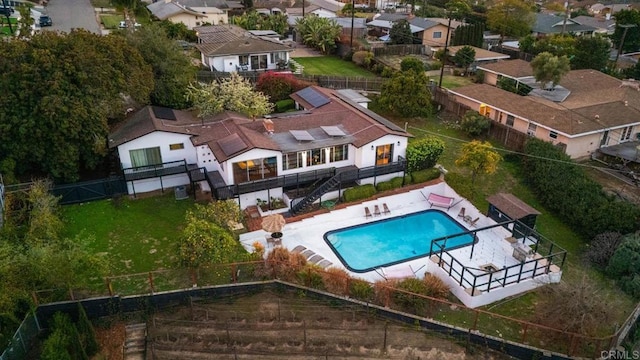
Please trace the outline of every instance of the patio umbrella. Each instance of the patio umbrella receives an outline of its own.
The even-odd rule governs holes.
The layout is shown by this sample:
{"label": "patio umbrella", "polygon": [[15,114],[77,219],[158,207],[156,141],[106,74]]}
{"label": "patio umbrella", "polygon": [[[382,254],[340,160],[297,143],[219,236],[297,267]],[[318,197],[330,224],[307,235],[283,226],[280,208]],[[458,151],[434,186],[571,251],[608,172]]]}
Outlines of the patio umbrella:
{"label": "patio umbrella", "polygon": [[282,235],[281,231],[286,222],[284,218],[281,214],[274,214],[266,216],[262,220],[262,229],[268,232],[272,233],[272,237],[281,237]]}

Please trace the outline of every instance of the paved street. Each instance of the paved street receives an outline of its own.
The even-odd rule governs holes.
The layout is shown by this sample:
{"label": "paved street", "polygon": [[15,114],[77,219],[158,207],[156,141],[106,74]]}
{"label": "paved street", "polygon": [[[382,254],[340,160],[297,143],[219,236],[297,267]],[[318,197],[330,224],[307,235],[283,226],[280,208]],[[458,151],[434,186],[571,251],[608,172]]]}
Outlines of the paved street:
{"label": "paved street", "polygon": [[46,6],[45,13],[51,16],[53,22],[53,26],[43,28],[43,30],[56,30],[65,32],[69,32],[74,28],[83,28],[95,33],[100,33],[100,30],[93,7],[91,5],[90,0],[50,0],[49,4]]}

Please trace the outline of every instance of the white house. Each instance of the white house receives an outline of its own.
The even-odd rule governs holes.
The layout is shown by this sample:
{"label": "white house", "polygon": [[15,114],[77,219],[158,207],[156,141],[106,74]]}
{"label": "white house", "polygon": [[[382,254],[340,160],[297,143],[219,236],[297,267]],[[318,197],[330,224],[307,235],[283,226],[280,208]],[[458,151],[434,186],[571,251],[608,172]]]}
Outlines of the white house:
{"label": "white house", "polygon": [[219,25],[217,26],[205,26],[195,28],[198,38],[198,43],[196,47],[200,50],[202,64],[208,67],[212,71],[232,72],[237,71],[249,71],[285,69],[289,59],[289,53],[294,50],[269,34],[263,36],[255,35],[235,25]]}
{"label": "white house", "polygon": [[[243,208],[256,203],[258,198],[281,197],[289,189],[313,184],[326,186],[323,194],[340,189],[348,183],[373,183],[404,175],[404,159],[409,133],[354,101],[354,94],[312,86],[291,95],[300,111],[271,115],[255,121],[233,113],[225,113],[203,120],[188,112],[149,106],[137,112],[109,136],[109,147],[117,150],[131,194],[199,182],[202,187],[211,189],[214,196],[219,199],[235,198]],[[305,198],[307,202],[317,200]]]}
{"label": "white house", "polygon": [[173,0],[161,0],[146,6],[152,15],[161,20],[168,20],[174,23],[183,23],[189,29],[206,24],[226,24],[229,22],[228,17],[229,4],[222,0],[183,0],[179,1]]}

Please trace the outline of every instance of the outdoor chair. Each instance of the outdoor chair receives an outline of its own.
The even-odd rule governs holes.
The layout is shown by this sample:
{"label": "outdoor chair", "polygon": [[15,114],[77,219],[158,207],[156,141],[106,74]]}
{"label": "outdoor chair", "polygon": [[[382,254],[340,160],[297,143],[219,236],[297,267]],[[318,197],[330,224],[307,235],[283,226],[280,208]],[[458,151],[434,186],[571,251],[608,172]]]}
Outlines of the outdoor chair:
{"label": "outdoor chair", "polygon": [[365,213],[365,218],[369,218],[373,216],[372,215],[368,207],[366,206],[364,207]]}
{"label": "outdoor chair", "polygon": [[477,222],[478,222],[480,218],[478,217],[475,219],[470,221],[469,224],[470,226],[474,226],[475,227]]}
{"label": "outdoor chair", "polygon": [[390,214],[391,212],[388,207],[386,203],[383,203],[383,213],[386,214]]}
{"label": "outdoor chair", "polygon": [[374,216],[380,216],[381,214],[381,212],[379,206],[376,204],[374,207]]}
{"label": "outdoor chair", "polygon": [[459,217],[464,219],[466,214],[465,215],[466,210],[465,207],[462,207],[459,212],[457,216],[458,217]]}

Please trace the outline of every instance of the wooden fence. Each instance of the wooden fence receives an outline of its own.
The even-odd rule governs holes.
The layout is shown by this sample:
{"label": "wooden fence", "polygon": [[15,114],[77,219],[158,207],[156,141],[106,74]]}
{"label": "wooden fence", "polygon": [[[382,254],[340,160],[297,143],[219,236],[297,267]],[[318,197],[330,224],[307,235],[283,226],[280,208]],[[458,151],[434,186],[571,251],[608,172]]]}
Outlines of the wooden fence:
{"label": "wooden fence", "polygon": [[[379,92],[386,79],[381,78],[353,77],[332,76],[312,75],[307,75],[295,74],[294,76],[300,80],[309,82],[323,87],[335,89],[351,89],[375,92]],[[205,82],[210,82],[222,78],[229,77],[231,73],[221,72],[200,71],[198,74],[198,81]],[[259,77],[262,72],[240,72],[239,74],[253,84],[257,82]]]}
{"label": "wooden fence", "polygon": [[426,55],[427,53],[424,45],[420,44],[405,44],[403,45],[389,45],[382,47],[377,47],[372,49],[376,57],[380,56],[393,55],[407,55],[411,54],[420,55]]}

